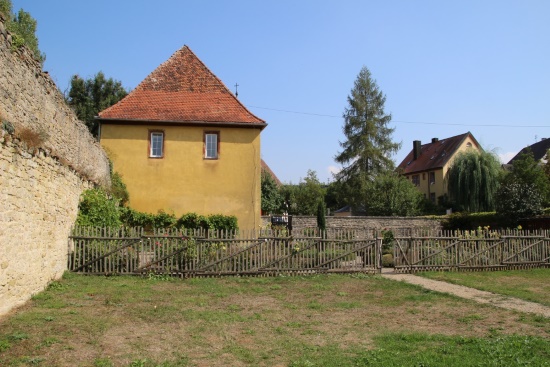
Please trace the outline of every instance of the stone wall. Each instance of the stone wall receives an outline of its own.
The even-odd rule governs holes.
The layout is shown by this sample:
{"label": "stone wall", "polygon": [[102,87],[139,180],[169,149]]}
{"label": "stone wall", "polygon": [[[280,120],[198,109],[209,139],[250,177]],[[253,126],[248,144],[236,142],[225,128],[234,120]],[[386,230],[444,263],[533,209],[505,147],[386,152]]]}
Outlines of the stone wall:
{"label": "stone wall", "polygon": [[47,73],[42,71],[40,63],[33,58],[31,52],[26,49],[14,52],[10,51],[11,43],[11,37],[6,30],[0,18],[0,119],[14,125],[17,135],[29,131],[35,134],[40,141],[40,147],[50,155],[56,157],[72,168],[85,178],[93,182],[99,183],[109,177],[109,167],[105,152],[90,134],[86,126],[78,120],[72,109],[66,104],[62,95],[55,84]]}
{"label": "stone wall", "polygon": [[14,51],[10,49],[11,37],[0,20],[0,316],[26,301],[33,295],[41,290],[52,280],[59,278],[67,267],[67,248],[70,229],[76,218],[80,194],[85,189],[98,184],[109,184],[109,167],[106,155],[67,105],[51,78],[41,70],[40,64],[34,60],[28,51]]}
{"label": "stone wall", "polygon": [[[409,230],[409,229],[434,231],[441,230],[441,225],[440,220],[436,218],[416,217],[370,217],[352,216],[346,217],[326,216],[326,223],[327,229],[342,229],[365,230],[377,230],[390,229],[396,232]],[[317,220],[315,216],[293,216],[292,223],[293,229],[297,230],[305,228],[317,228]],[[262,219],[264,225],[270,223],[270,217],[264,216]]]}

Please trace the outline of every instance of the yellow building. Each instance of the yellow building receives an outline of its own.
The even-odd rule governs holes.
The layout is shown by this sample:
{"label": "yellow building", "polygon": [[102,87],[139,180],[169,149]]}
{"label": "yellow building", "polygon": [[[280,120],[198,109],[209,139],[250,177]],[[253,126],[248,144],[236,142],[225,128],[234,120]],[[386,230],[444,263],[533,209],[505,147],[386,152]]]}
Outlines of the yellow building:
{"label": "yellow building", "polygon": [[444,139],[433,138],[431,143],[421,144],[421,141],[413,141],[413,148],[411,151],[398,167],[399,172],[404,175],[415,184],[424,195],[424,197],[436,203],[437,199],[448,194],[446,178],[447,172],[457,154],[468,149],[482,150],[480,145],[470,132],[464,134]]}
{"label": "yellow building", "polygon": [[115,170],[121,174],[130,194],[129,206],[143,212],[156,213],[160,210],[180,216],[186,213],[236,215],[240,229],[252,229],[260,226],[260,180],[261,176],[260,133],[267,126],[265,122],[248,111],[228,89],[196,56],[188,47],[184,46],[143,80],[128,96],[99,114],[100,128],[100,141],[112,160]]}

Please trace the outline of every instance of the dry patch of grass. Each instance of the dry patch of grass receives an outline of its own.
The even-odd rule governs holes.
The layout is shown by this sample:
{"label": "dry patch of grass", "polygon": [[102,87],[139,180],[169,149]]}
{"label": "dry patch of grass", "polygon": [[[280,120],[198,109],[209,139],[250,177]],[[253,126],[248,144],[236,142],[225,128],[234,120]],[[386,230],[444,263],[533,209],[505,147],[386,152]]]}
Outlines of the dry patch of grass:
{"label": "dry patch of grass", "polygon": [[320,365],[351,366],[357,358],[367,358],[364,354],[379,347],[380,337],[387,334],[413,333],[453,338],[485,337],[516,334],[550,339],[550,321],[477,304],[375,276],[322,275],[307,277],[241,278],[166,280],[162,278],[112,277],[97,277],[69,275],[60,281],[52,283],[48,290],[34,297],[27,305],[0,321],[0,366],[34,365],[57,366],[311,366]]}

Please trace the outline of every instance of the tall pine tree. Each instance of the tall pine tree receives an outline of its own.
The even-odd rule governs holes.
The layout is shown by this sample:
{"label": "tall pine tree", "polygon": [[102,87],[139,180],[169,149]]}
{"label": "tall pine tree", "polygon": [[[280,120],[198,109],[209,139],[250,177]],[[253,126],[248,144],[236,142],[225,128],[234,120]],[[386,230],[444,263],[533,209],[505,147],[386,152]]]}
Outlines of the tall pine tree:
{"label": "tall pine tree", "polygon": [[400,143],[393,142],[391,138],[394,128],[387,127],[391,119],[391,114],[385,114],[384,107],[386,97],[379,88],[368,69],[363,66],[348,97],[348,105],[343,115],[344,121],[343,132],[348,140],[339,143],[343,149],[334,159],[345,166],[341,173],[343,178],[355,176],[359,174],[365,174],[371,178],[382,172],[394,169],[394,163],[390,156],[400,148]]}
{"label": "tall pine tree", "polygon": [[350,94],[347,99],[348,105],[343,114],[344,121],[343,132],[347,140],[339,143],[343,150],[335,156],[335,160],[344,166],[342,170],[338,175],[338,179],[355,188],[352,192],[354,197],[347,200],[357,206],[364,204],[365,199],[363,190],[377,175],[394,169],[394,163],[390,156],[400,148],[400,143],[393,142],[391,136],[395,129],[388,126],[391,120],[391,114],[386,114],[384,107],[386,97],[379,88],[368,69],[364,66],[358,75]]}

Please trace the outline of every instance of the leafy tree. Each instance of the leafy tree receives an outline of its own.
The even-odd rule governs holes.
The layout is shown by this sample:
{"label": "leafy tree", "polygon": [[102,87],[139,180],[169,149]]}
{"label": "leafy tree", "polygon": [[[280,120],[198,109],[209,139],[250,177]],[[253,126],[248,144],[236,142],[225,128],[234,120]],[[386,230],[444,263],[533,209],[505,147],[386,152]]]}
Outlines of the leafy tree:
{"label": "leafy tree", "polygon": [[365,200],[368,215],[381,216],[411,216],[419,214],[419,210],[423,197],[422,195],[412,183],[404,177],[394,172],[387,172],[379,175],[370,183],[366,189],[367,197]]}
{"label": "leafy tree", "polygon": [[319,180],[315,171],[308,170],[307,175],[297,186],[294,195],[295,202],[292,208],[293,214],[308,215],[315,215],[317,211],[317,207],[319,200],[324,200],[325,190],[323,186]]}
{"label": "leafy tree", "polygon": [[497,200],[496,210],[498,214],[507,219],[509,225],[516,226],[518,219],[531,217],[542,213],[542,196],[537,188],[535,184],[518,181],[506,180],[501,186],[496,196]]}
{"label": "leafy tree", "polygon": [[78,118],[84,122],[92,134],[96,137],[98,136],[98,128],[99,124],[95,118],[101,111],[113,105],[125,97],[128,93],[123,87],[120,81],[113,80],[112,78],[106,79],[102,72],[98,72],[92,79],[85,80],[75,74],[71,80],[70,90],[68,94],[67,103],[74,108]]}
{"label": "leafy tree", "polygon": [[533,153],[529,151],[526,153],[522,153],[517,159],[512,162],[512,168],[510,173],[504,177],[504,183],[513,182],[525,184],[533,184],[535,189],[542,197],[543,204],[548,205],[550,204],[550,182],[549,178],[545,173],[545,169],[535,161]]}
{"label": "leafy tree", "polygon": [[550,195],[550,182],[543,169],[535,160],[531,151],[520,155],[517,159],[513,161],[511,171],[504,176],[499,190],[497,196],[497,201],[496,212],[509,221],[508,225],[515,226],[519,219],[534,216],[542,213],[543,205],[549,203]]}
{"label": "leafy tree", "polygon": [[261,209],[263,213],[269,214],[275,213],[281,211],[282,206],[283,202],[283,198],[280,192],[279,188],[277,184],[271,175],[266,171],[262,169],[261,178]]}
{"label": "leafy tree", "polygon": [[347,194],[345,190],[345,186],[343,182],[338,180],[336,180],[329,183],[325,188],[326,192],[325,199],[326,206],[332,211],[335,211],[343,207],[349,203],[347,200]]}
{"label": "leafy tree", "polygon": [[347,140],[339,144],[344,149],[335,156],[335,160],[345,166],[337,176],[341,179],[347,180],[351,178],[373,179],[377,174],[394,169],[394,163],[390,156],[399,149],[400,143],[393,142],[390,138],[395,129],[387,126],[391,120],[391,114],[385,114],[384,107],[386,97],[379,88],[368,69],[363,66],[347,99],[349,105],[343,115],[344,121],[343,132]]}
{"label": "leafy tree", "polygon": [[459,209],[471,212],[490,211],[494,210],[495,206],[495,196],[497,192],[502,171],[500,163],[498,159],[493,153],[483,151],[469,150],[458,154],[447,173],[448,191],[451,199]]}
{"label": "leafy tree", "polygon": [[6,18],[6,26],[12,35],[12,46],[16,48],[24,46],[28,47],[32,51],[35,58],[43,64],[45,60],[45,54],[40,52],[38,45],[38,39],[36,36],[36,32],[37,22],[30,14],[22,9],[19,10],[17,14],[12,14],[12,5],[11,0],[0,0],[0,12],[2,12]]}
{"label": "leafy tree", "polygon": [[316,215],[318,202],[318,201],[325,198],[325,189],[319,180],[315,171],[308,170],[307,177],[303,179],[302,178],[298,184],[290,184],[284,185],[279,189],[283,200],[282,209],[290,214],[299,215]]}

